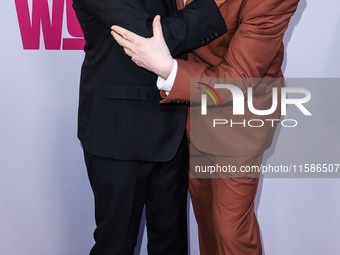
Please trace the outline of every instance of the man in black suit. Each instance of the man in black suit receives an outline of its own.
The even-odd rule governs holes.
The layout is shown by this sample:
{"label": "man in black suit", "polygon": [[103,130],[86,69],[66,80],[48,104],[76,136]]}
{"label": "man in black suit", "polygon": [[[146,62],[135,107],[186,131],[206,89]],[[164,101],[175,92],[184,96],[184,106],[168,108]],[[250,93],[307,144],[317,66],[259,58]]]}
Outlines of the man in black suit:
{"label": "man in black suit", "polygon": [[88,174],[95,199],[95,214],[97,227],[94,233],[95,243],[90,254],[95,255],[133,254],[138,234],[139,226],[144,205],[146,209],[148,240],[148,253],[152,255],[187,255],[187,228],[186,223],[188,155],[185,128],[188,107],[184,104],[159,105],[161,98],[155,84],[157,79],[157,75],[136,66],[111,36],[109,28],[113,25],[119,25],[146,37],[152,37],[152,21],[154,16],[158,14],[162,15],[162,26],[167,44],[173,56],[184,58],[183,54],[190,50],[201,46],[226,32],[225,22],[213,0],[196,0],[180,11],[176,11],[176,0],[73,0],[73,6],[83,31],[86,42],[84,47],[85,57],[81,72],[78,125],[78,135],[83,147]]}

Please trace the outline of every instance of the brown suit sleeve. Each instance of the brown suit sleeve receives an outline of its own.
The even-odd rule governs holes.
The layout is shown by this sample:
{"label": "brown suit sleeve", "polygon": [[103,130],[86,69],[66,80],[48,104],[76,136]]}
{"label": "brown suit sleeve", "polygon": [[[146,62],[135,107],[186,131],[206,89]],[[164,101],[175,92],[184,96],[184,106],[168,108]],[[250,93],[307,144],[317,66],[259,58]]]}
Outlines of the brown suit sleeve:
{"label": "brown suit sleeve", "polygon": [[[282,76],[281,67],[283,56],[283,37],[291,17],[295,13],[299,0],[247,0],[240,12],[239,26],[231,40],[229,47],[221,61],[218,65],[212,66],[203,62],[199,63],[191,61],[178,60],[178,69],[176,78],[172,89],[168,96],[164,93],[160,94],[164,98],[160,103],[167,103],[175,101],[185,101],[200,102],[201,98],[201,90],[193,90],[190,99],[190,78],[261,78],[266,76],[278,78]],[[232,101],[231,93],[227,90],[223,90],[219,93],[223,102],[227,103]],[[248,86],[254,86],[254,84],[246,83],[241,83],[240,87],[244,93]]]}

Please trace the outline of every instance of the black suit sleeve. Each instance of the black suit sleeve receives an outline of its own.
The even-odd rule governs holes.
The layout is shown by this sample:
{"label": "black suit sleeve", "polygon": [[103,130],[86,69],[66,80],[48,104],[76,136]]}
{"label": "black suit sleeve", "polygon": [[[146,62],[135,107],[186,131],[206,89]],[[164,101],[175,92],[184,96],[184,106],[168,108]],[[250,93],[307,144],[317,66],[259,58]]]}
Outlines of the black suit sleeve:
{"label": "black suit sleeve", "polygon": [[[161,21],[163,30],[163,35],[172,55],[177,56],[191,50],[206,44],[212,40],[227,32],[226,24],[214,0],[196,0],[186,6],[183,10],[179,10],[166,17],[161,17]],[[99,20],[109,29],[113,25],[118,25],[145,37],[150,37],[153,35],[152,28],[152,22],[154,17],[149,14],[146,9],[145,2],[138,0],[78,0],[95,18]]]}

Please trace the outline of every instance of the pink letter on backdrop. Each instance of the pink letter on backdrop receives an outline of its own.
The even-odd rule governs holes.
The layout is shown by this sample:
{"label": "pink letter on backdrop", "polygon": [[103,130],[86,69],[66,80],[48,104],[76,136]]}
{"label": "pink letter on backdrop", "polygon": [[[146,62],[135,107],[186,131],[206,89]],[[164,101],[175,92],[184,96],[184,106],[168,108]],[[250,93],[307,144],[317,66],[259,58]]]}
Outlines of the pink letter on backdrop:
{"label": "pink letter on backdrop", "polygon": [[16,7],[18,18],[22,39],[24,49],[39,49],[40,33],[40,23],[42,28],[45,46],[46,49],[52,49],[56,50],[60,49],[61,45],[62,24],[63,18],[64,0],[54,0],[52,7],[52,24],[51,22],[48,4],[47,0],[33,0],[32,7],[32,23],[31,23],[29,11],[28,4],[27,0],[15,0]]}
{"label": "pink letter on backdrop", "polygon": [[74,11],[72,7],[72,0],[66,0],[66,9],[67,27],[68,33],[73,37],[77,37],[75,38],[67,38],[63,39],[63,50],[79,50],[83,49],[83,48],[85,41],[83,38],[83,33],[80,26]]}

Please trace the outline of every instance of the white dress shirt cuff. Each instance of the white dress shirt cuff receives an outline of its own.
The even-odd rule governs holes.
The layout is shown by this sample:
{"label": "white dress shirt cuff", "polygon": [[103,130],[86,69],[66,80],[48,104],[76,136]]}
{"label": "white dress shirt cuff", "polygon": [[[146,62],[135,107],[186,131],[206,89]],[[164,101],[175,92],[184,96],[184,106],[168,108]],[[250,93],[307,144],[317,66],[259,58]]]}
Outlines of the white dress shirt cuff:
{"label": "white dress shirt cuff", "polygon": [[166,80],[158,76],[157,82],[157,86],[159,90],[161,90],[165,91],[167,95],[168,95],[172,88],[174,84],[177,73],[178,67],[177,61],[175,60],[174,59],[174,64],[172,70],[170,74]]}

